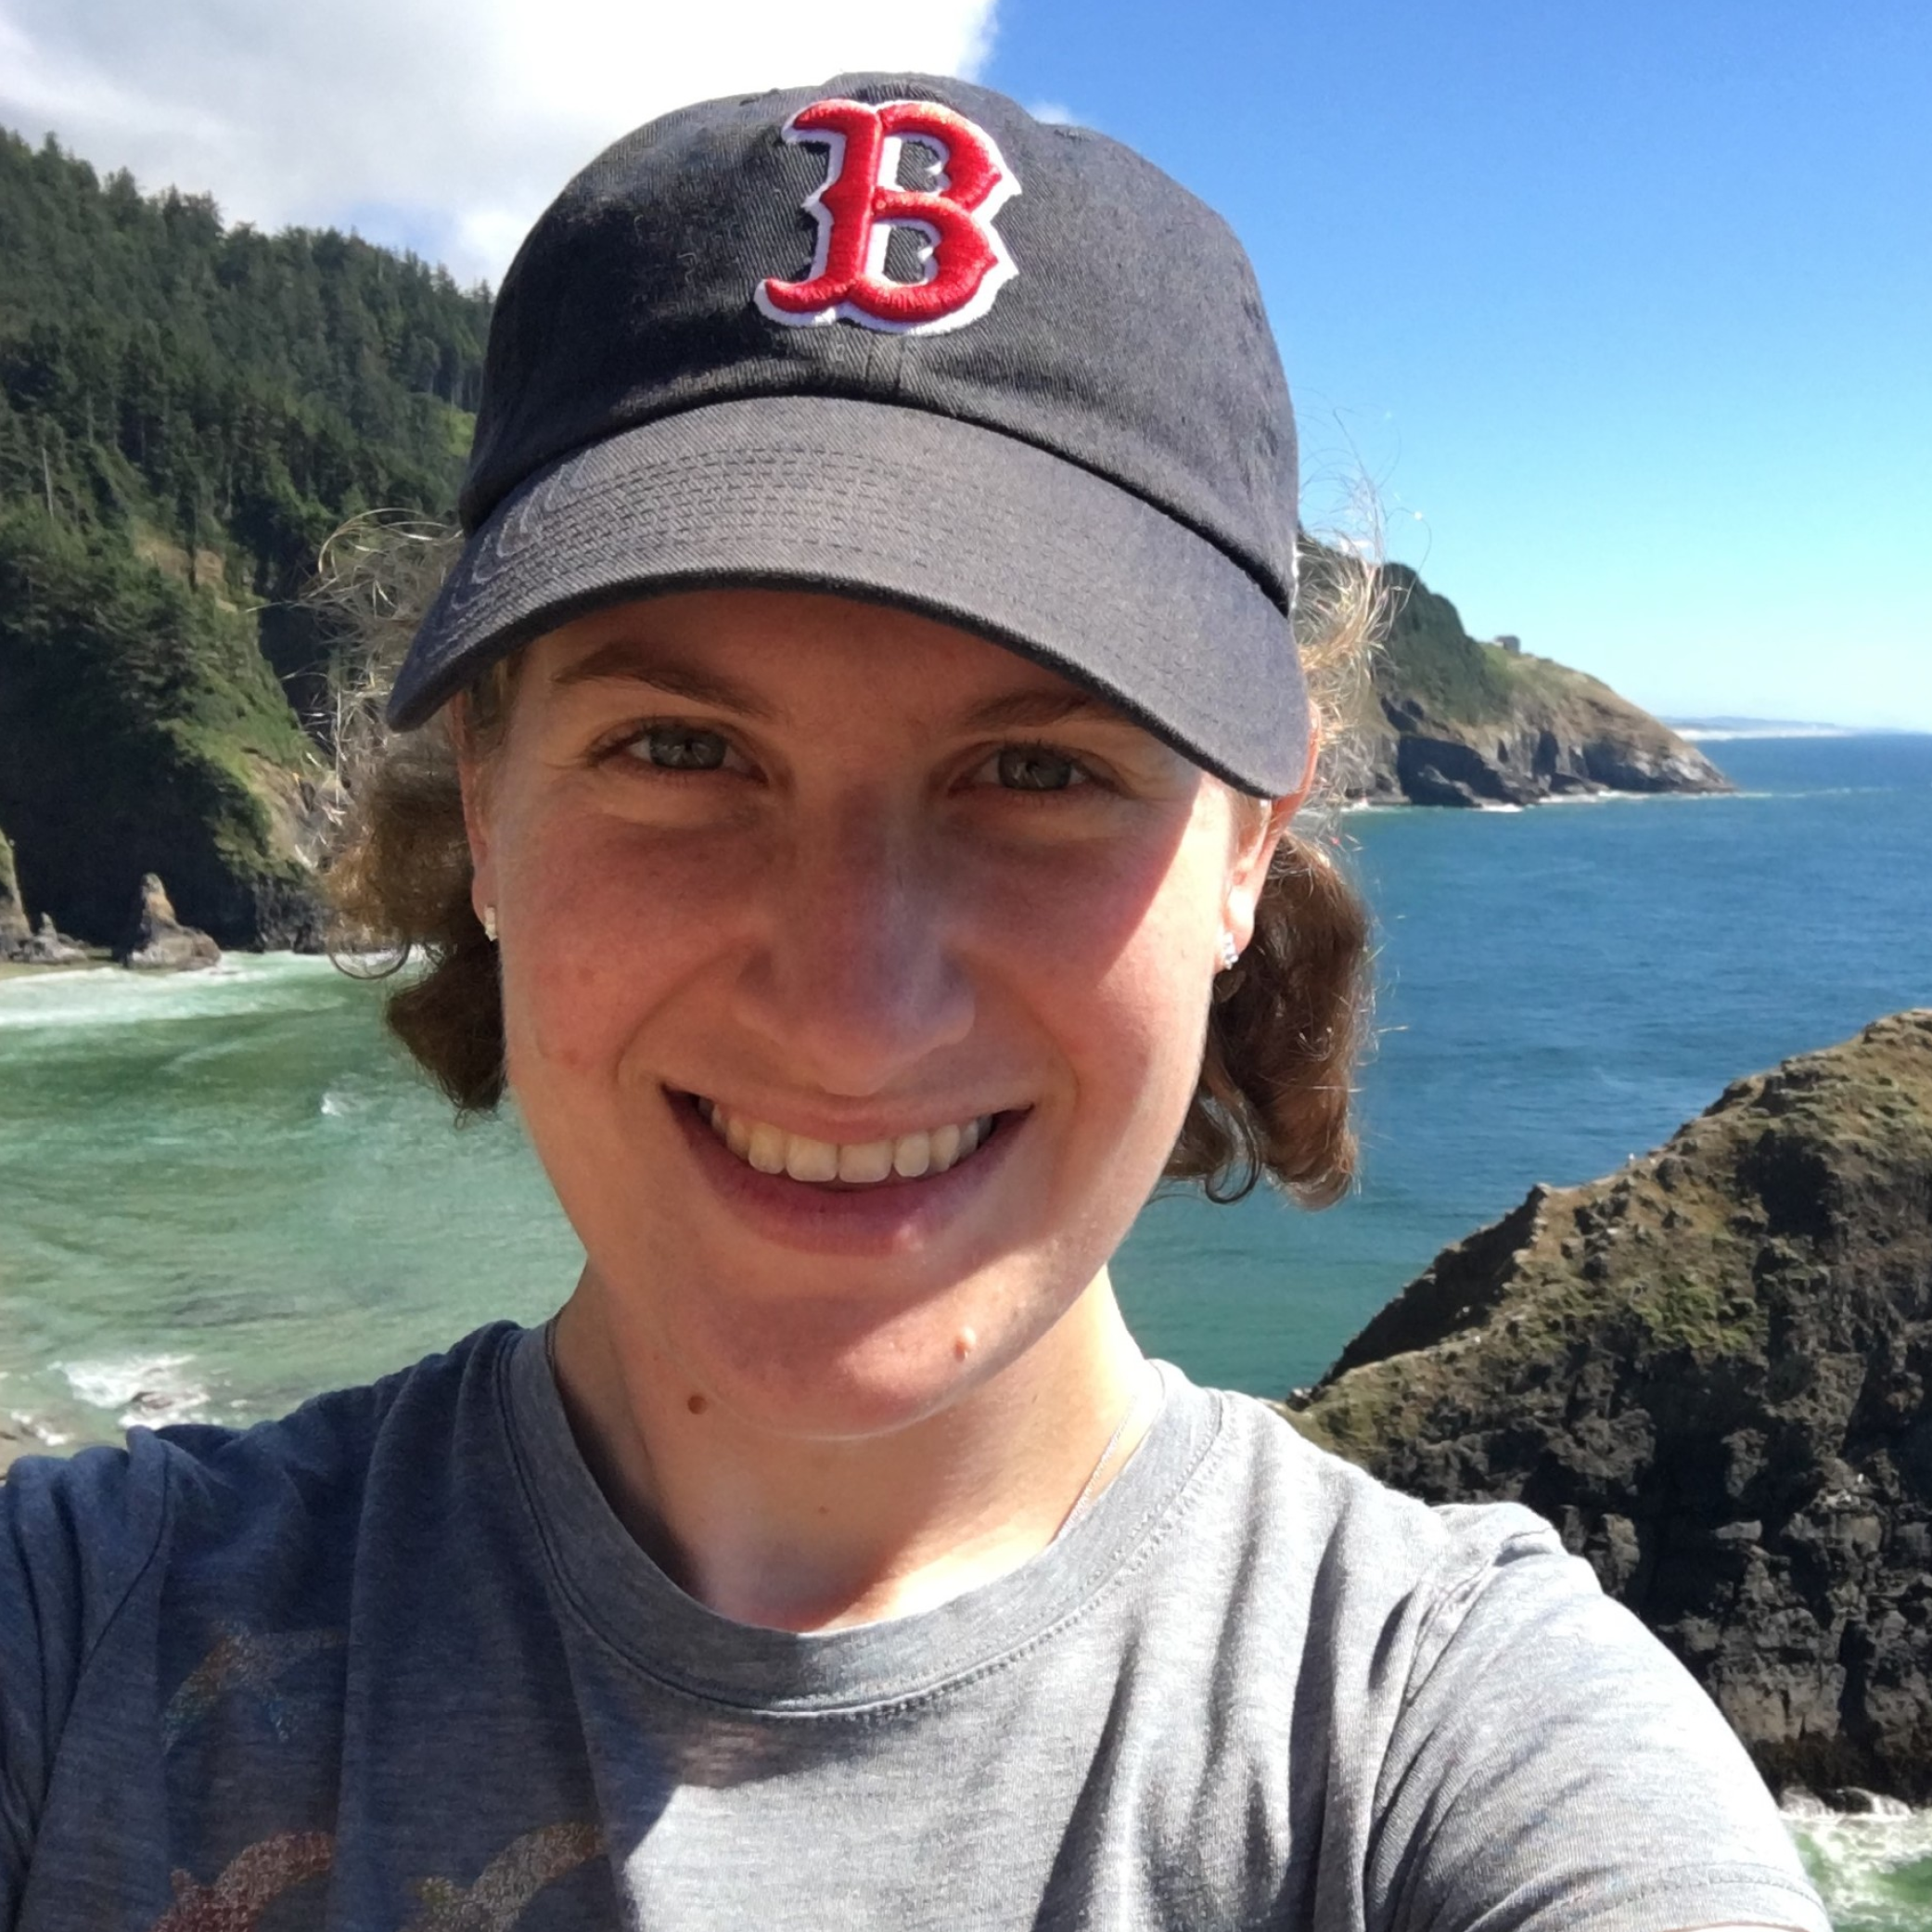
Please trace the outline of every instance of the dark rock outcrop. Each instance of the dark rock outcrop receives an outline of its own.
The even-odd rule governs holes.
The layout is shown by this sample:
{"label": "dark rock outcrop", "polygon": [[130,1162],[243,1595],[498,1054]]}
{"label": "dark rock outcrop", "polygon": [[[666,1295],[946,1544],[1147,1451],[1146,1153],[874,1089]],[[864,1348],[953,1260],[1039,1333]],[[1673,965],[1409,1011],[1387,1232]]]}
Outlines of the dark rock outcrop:
{"label": "dark rock outcrop", "polygon": [[33,933],[9,950],[0,948],[0,958],[19,964],[45,966],[75,965],[85,962],[91,955],[80,942],[58,931],[50,915],[43,914],[39,927]]}
{"label": "dark rock outcrop", "polygon": [[10,957],[10,949],[31,940],[32,929],[20,895],[13,850],[4,832],[0,830],[0,958]]}
{"label": "dark rock outcrop", "polygon": [[1709,1690],[1774,1785],[1874,1790],[1932,1803],[1932,1009],[1882,1019],[1853,1040],[1737,1083],[1660,1149],[1588,1187],[1534,1191],[1510,1216],[1449,1249],[1363,1329],[1316,1388],[1290,1399],[1290,1416],[1308,1435],[1428,1501],[1516,1498],[1542,1513]]}
{"label": "dark rock outcrop", "polygon": [[127,939],[115,955],[120,964],[135,970],[191,970],[219,965],[222,955],[214,941],[205,932],[179,924],[160,877],[151,873],[144,876]]}
{"label": "dark rock outcrop", "polygon": [[83,948],[57,931],[50,915],[44,914],[38,930],[31,928],[18,881],[14,851],[5,834],[0,832],[0,964],[58,965],[78,963],[88,957]]}

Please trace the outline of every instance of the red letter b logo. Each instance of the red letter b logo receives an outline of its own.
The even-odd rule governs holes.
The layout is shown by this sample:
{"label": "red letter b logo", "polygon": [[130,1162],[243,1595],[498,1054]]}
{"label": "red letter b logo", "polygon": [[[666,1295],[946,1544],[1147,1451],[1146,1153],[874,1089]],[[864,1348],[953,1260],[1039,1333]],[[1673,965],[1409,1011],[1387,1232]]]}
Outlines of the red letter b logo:
{"label": "red letter b logo", "polygon": [[[824,143],[830,150],[827,179],[804,205],[819,225],[816,253],[805,280],[764,279],[755,293],[756,305],[772,320],[790,326],[814,326],[845,319],[877,330],[929,334],[961,326],[985,313],[1016,268],[992,222],[1000,206],[1019,190],[992,137],[975,123],[941,103],[897,100],[876,107],[850,100],[828,98],[801,109],[784,127],[787,141]],[[897,182],[902,147],[907,136],[939,148],[944,157],[940,186],[931,190],[907,190]],[[895,226],[924,234],[924,280],[896,283],[884,275],[887,244]]]}

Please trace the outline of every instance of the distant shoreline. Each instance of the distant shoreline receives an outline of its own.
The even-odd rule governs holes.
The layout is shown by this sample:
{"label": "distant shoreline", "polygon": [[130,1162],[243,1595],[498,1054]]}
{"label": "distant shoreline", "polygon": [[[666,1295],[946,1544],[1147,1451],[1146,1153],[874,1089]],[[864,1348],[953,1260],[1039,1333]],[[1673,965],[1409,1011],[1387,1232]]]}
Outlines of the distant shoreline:
{"label": "distant shoreline", "polygon": [[1694,743],[1724,742],[1742,740],[1801,739],[1836,739],[1882,734],[1867,733],[1846,727],[1821,725],[1767,723],[1727,726],[1678,725],[1672,727],[1680,737]]}
{"label": "distant shoreline", "polygon": [[1739,719],[1662,720],[1679,737],[1693,743],[1785,739],[1840,739],[1874,736],[1926,736],[1932,734],[1909,727],[1881,726],[1846,726],[1823,723]]}

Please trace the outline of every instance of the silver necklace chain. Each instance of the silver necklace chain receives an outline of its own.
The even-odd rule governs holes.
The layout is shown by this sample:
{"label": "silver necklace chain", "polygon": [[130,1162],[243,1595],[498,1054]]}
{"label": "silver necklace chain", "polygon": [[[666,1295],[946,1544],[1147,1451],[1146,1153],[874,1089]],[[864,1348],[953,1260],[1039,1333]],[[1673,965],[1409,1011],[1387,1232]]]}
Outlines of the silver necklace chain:
{"label": "silver necklace chain", "polygon": [[1146,1373],[1108,1439],[1085,1482],[1054,1535],[1054,1542],[1065,1537],[1080,1518],[1091,1508],[1100,1490],[1102,1477],[1131,1426],[1140,1414],[1150,1385],[1156,1396],[1156,1414],[1166,1390],[1158,1368],[1151,1361],[1143,1361]]}

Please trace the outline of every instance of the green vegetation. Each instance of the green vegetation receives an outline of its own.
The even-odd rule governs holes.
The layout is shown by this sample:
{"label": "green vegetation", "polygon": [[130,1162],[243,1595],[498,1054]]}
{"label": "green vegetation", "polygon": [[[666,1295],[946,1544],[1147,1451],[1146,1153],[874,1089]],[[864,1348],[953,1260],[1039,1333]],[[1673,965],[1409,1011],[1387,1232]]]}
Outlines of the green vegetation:
{"label": "green vegetation", "polygon": [[105,180],[50,139],[38,149],[0,130],[0,820],[13,833],[25,900],[86,938],[110,939],[144,869],[161,872],[184,917],[231,943],[301,935],[305,891],[286,822],[308,758],[289,699],[307,709],[328,643],[299,598],[327,533],[365,508],[450,515],[478,390],[490,299],[457,288],[446,273],[331,231],[226,229],[211,199],[167,191],[145,198],[124,172]]}
{"label": "green vegetation", "polygon": [[1408,567],[1392,563],[1385,567],[1385,582],[1392,598],[1392,613],[1385,646],[1375,666],[1376,690],[1418,701],[1438,718],[1470,723],[1507,718],[1511,710],[1517,661],[1498,646],[1470,638],[1452,602],[1432,590]]}
{"label": "green vegetation", "polygon": [[1513,652],[1468,635],[1453,602],[1433,591],[1407,566],[1389,563],[1383,571],[1393,607],[1386,642],[1376,665],[1376,686],[1393,696],[1417,701],[1438,721],[1475,725],[1506,719],[1529,696],[1556,706],[1587,694],[1615,704],[1622,702],[1601,681],[1548,659]]}
{"label": "green vegetation", "polygon": [[[162,871],[206,920],[231,935],[270,925],[297,938],[304,883],[278,845],[263,776],[301,769],[305,744],[275,676],[259,651],[251,620],[135,557],[53,525],[30,507],[0,510],[0,794],[19,843],[24,897],[65,927],[107,938],[120,926],[144,871]],[[64,889],[37,901],[30,864]]]}

